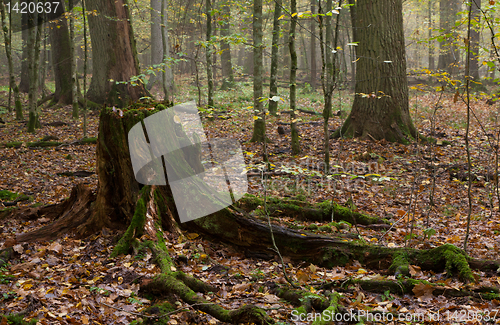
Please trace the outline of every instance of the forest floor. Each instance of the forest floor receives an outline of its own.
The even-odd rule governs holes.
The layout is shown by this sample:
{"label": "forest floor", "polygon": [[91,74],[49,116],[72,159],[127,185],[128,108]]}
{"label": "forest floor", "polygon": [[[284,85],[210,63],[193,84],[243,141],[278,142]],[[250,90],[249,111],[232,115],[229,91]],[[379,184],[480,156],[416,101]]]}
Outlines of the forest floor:
{"label": "forest floor", "polygon": [[[436,138],[436,144],[417,142],[407,145],[368,140],[330,139],[332,176],[323,173],[323,132],[321,115],[299,113],[302,154],[291,157],[289,125],[290,116],[286,114],[266,117],[267,134],[271,141],[266,147],[274,175],[262,179],[263,159],[263,144],[251,143],[253,117],[251,83],[241,83],[239,91],[217,92],[215,110],[200,109],[207,138],[228,137],[240,140],[248,168],[249,192],[262,197],[265,185],[268,196],[296,197],[315,202],[330,200],[368,214],[388,218],[395,224],[391,231],[378,231],[345,223],[305,223],[286,216],[272,222],[299,229],[305,233],[356,233],[363,242],[393,247],[433,248],[448,242],[462,248],[467,229],[468,195],[466,172],[467,159],[465,143],[467,107],[455,94],[432,91],[411,93],[410,110],[417,129],[424,135]],[[119,234],[106,230],[89,238],[75,239],[72,234],[58,240],[15,245],[16,256],[7,267],[0,270],[0,314],[16,313],[30,306],[25,319],[37,318],[40,324],[127,324],[142,317],[141,311],[153,302],[138,294],[139,286],[133,281],[160,272],[147,253],[141,260],[130,256],[109,257]],[[82,138],[82,119],[73,122],[70,107],[41,109],[42,127],[33,134],[26,133],[26,121],[18,121],[1,106],[0,117],[6,124],[0,124],[0,190],[29,195],[29,200],[17,202],[17,206],[53,204],[67,198],[73,186],[80,182],[96,189],[95,144],[86,145],[72,144],[58,147],[34,148],[26,144],[53,135],[58,141],[69,143]],[[168,243],[171,256],[188,256],[188,263],[178,268],[218,287],[220,292],[205,294],[206,299],[231,310],[247,303],[263,307],[279,323],[309,324],[294,319],[293,307],[266,291],[264,282],[284,282],[279,262],[248,258],[232,248],[206,241],[197,234],[187,233],[188,241]],[[490,107],[481,97],[470,103],[474,113],[470,129],[470,149],[473,167],[472,204],[468,253],[475,258],[498,259],[500,248],[499,194],[495,184],[495,150],[498,146],[500,101]],[[478,317],[500,320],[499,301],[479,301],[470,297],[448,298],[421,291],[412,296],[397,296],[388,291],[383,294],[372,294],[355,287],[342,292],[344,307],[374,312],[403,315],[406,321],[392,323],[423,323],[419,317],[439,312],[441,323],[483,323]],[[293,278],[307,289],[313,283],[351,278],[382,279],[395,277],[379,270],[364,269],[357,260],[345,266],[328,269],[286,260]],[[0,246],[19,233],[30,231],[50,221],[43,217],[35,221],[3,220],[0,226]],[[169,324],[216,324],[221,323],[209,315],[189,309],[170,315]],[[427,272],[415,267],[411,272],[413,277],[459,289],[466,285],[442,273]],[[305,90],[299,91],[298,108],[322,112],[322,97]],[[478,282],[468,286],[499,286],[500,277],[488,277],[480,272],[474,272]],[[346,90],[335,95],[334,110],[349,108],[351,97]],[[88,113],[88,137],[97,137],[98,111]],[[339,127],[345,115],[330,118],[329,130]],[[64,176],[60,173],[77,171],[95,173],[85,177]],[[23,142],[20,148],[6,148],[1,145],[15,141]],[[5,107],[6,95],[4,91],[0,96],[0,104]],[[186,91],[176,98],[192,98]],[[60,126],[49,126],[56,121],[65,122]],[[285,134],[276,131],[281,124]],[[286,103],[280,103],[280,109],[286,109]],[[3,197],[4,202],[13,200]]]}

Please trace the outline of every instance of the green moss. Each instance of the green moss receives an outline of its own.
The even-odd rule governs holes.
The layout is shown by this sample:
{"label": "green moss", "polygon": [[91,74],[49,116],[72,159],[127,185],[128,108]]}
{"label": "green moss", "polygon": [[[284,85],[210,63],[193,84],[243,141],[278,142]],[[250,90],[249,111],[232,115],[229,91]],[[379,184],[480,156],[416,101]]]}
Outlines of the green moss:
{"label": "green moss", "polygon": [[4,147],[9,148],[19,148],[21,147],[23,142],[14,141],[16,142],[12,142],[4,143]]}
{"label": "green moss", "polygon": [[401,274],[407,276],[410,274],[409,271],[409,261],[406,253],[404,252],[397,252],[393,257],[393,261],[390,267],[389,266],[389,271],[394,272],[396,275]]}
{"label": "green moss", "polygon": [[54,147],[63,144],[62,142],[52,141],[40,141],[36,142],[28,142],[27,145],[29,147]]}
{"label": "green moss", "polygon": [[327,225],[322,225],[324,226],[320,226],[318,229],[323,232],[331,232],[333,231],[331,227]]}
{"label": "green moss", "polygon": [[0,315],[0,322],[3,323],[3,320],[1,319],[6,318],[8,323],[8,324],[17,325],[34,325],[39,321],[36,319],[32,319],[29,321],[25,321],[23,315],[15,314],[10,314],[6,315]]}
{"label": "green moss", "polygon": [[14,201],[19,195],[18,193],[7,191],[9,190],[1,190],[0,193],[0,199],[3,201]]}
{"label": "green moss", "polygon": [[169,324],[169,317],[167,316],[163,316],[165,315],[176,310],[176,309],[173,305],[168,302],[164,302],[160,304],[156,304],[145,309],[144,311],[146,314],[159,316],[158,319],[154,320],[154,322],[150,323],[148,321],[148,324],[162,325],[166,325]]}
{"label": "green moss", "polygon": [[307,226],[306,229],[311,230],[318,230],[318,226],[315,224],[311,224]]}
{"label": "green moss", "polygon": [[146,204],[149,199],[149,193],[150,187],[146,186],[142,188],[141,193],[136,205],[134,213],[130,225],[113,250],[111,257],[115,257],[121,254],[127,254],[131,246],[133,239],[141,237],[143,233],[143,230],[146,219]]}
{"label": "green moss", "polygon": [[79,141],[79,144],[96,144],[97,142],[97,137],[92,137],[90,138],[84,138]]}
{"label": "green moss", "polygon": [[449,274],[453,274],[454,272],[458,272],[459,277],[464,281],[474,281],[473,275],[468,263],[469,258],[463,250],[451,244],[445,244],[435,248],[421,254],[417,258],[422,265],[426,262],[430,262],[437,266],[444,264],[444,268]]}

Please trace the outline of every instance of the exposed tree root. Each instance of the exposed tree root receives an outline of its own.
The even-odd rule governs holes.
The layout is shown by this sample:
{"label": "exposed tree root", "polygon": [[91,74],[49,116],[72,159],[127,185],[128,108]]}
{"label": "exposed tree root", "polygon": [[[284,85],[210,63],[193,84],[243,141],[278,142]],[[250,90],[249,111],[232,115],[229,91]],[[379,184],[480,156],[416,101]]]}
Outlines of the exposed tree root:
{"label": "exposed tree root", "polygon": [[235,310],[229,311],[214,303],[208,301],[200,296],[195,292],[215,292],[219,290],[215,287],[207,284],[176,269],[165,244],[161,224],[162,213],[160,208],[163,204],[163,200],[158,200],[162,194],[153,187],[146,186],[141,191],[141,196],[138,201],[136,210],[129,227],[114,250],[113,255],[123,253],[131,249],[138,250],[145,248],[149,248],[153,254],[155,263],[159,266],[161,273],[153,278],[145,280],[141,285],[141,291],[158,296],[165,296],[173,294],[179,297],[185,302],[206,313],[222,321],[235,324],[241,323],[271,324],[275,322],[261,309],[255,306],[245,305]]}
{"label": "exposed tree root", "polygon": [[48,240],[52,240],[66,233],[75,229],[86,221],[91,213],[91,204],[95,199],[95,194],[84,185],[80,183],[72,189],[70,197],[61,203],[56,205],[51,205],[40,208],[34,208],[20,209],[15,215],[29,219],[34,219],[44,217],[56,219],[55,221],[32,232],[21,234],[16,237],[16,242],[27,242]]}

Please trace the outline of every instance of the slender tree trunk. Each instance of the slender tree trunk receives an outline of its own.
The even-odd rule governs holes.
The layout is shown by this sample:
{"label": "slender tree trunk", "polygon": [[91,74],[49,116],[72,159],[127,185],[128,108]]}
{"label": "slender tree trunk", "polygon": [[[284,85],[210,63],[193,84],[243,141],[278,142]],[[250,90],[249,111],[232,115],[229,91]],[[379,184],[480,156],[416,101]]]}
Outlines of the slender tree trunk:
{"label": "slender tree trunk", "polygon": [[136,76],[140,73],[132,27],[127,0],[88,0],[87,5],[88,10],[97,12],[97,15],[88,15],[90,33],[92,45],[92,78],[88,92],[88,98],[97,103],[105,103],[122,107],[128,105],[131,101],[135,101],[147,94],[143,84],[130,82],[131,76]]}
{"label": "slender tree trunk", "polygon": [[[220,43],[222,53],[221,54],[221,61],[223,82],[221,88],[223,90],[227,89],[233,86],[234,81],[234,77],[232,63],[231,47],[229,41],[223,39]],[[231,35],[230,30],[230,21],[231,11],[229,3],[226,2],[222,4],[222,23],[220,30],[220,34],[222,38],[227,38]]]}
{"label": "slender tree trunk", "polygon": [[29,101],[29,109],[28,132],[34,133],[36,128],[40,128],[39,114],[37,106],[38,92],[38,71],[39,55],[40,37],[42,30],[42,24],[38,22],[38,12],[33,14],[29,14],[28,22],[29,30],[29,39],[28,46],[29,50],[28,55],[28,68],[30,80],[29,85],[29,91],[28,95]]}
{"label": "slender tree trunk", "polygon": [[72,108],[73,108],[72,112],[72,116],[74,120],[78,119],[79,115],[78,99],[77,90],[77,81],[76,60],[75,45],[74,28],[73,5],[73,0],[69,0],[69,14],[70,14],[69,18],[70,36],[69,35],[70,41],[70,55],[72,59],[71,62],[71,86]]}
{"label": "slender tree trunk", "polygon": [[39,88],[41,92],[42,96],[42,98],[45,97],[46,93],[46,89],[45,82],[47,70],[47,40],[47,34],[45,29],[44,28],[43,37],[43,47],[42,56],[40,62],[40,67],[39,84]]}
{"label": "slender tree trunk", "polygon": [[84,113],[83,120],[83,137],[87,139],[87,98],[86,94],[87,88],[86,90],[87,82],[87,69],[88,59],[87,55],[88,51],[87,46],[87,20],[86,7],[85,0],[82,0],[82,5],[83,25],[83,29],[84,51],[83,74],[83,115]]}
{"label": "slender tree trunk", "polygon": [[[28,57],[29,49],[28,45],[29,37],[29,29],[24,27],[21,33],[22,35],[22,47],[21,70],[21,75],[19,87],[19,91],[25,93],[29,93],[29,80],[28,61]],[[27,27],[28,23],[28,15],[24,14],[21,15],[22,25]]]}
{"label": "slender tree trunk", "polygon": [[[409,114],[404,35],[403,29],[402,0],[381,0],[374,2],[367,0],[350,1],[354,4],[351,8],[352,22],[354,32],[354,41],[359,43],[356,49],[357,60],[355,96],[351,112],[341,129],[342,134],[349,137],[361,137],[408,143],[407,137],[414,137],[418,136]],[[334,135],[338,136],[340,131]]]}
{"label": "slender tree trunk", "polygon": [[282,66],[283,72],[282,77],[284,80],[289,79],[290,65],[289,47],[290,21],[287,19],[285,24],[283,26],[283,40],[282,55],[281,53],[282,59]]}
{"label": "slender tree trunk", "polygon": [[205,13],[207,18],[206,23],[206,41],[207,43],[205,47],[206,57],[206,68],[208,88],[208,107],[214,107],[213,94],[214,90],[213,77],[213,64],[212,59],[213,47],[210,42],[211,42],[212,32],[212,24],[211,13],[212,9],[211,4],[211,0],[205,0]]}
{"label": "slender tree trunk", "polygon": [[[16,120],[21,120],[25,117],[23,117],[22,109],[19,92],[19,89],[16,83],[13,69],[12,54],[12,43],[10,33],[11,28],[7,28],[5,21],[6,20],[5,9],[3,2],[0,5],[0,9],[2,24],[2,30],[4,31],[5,47],[8,64],[9,76],[9,89],[14,92],[14,99],[16,116]],[[9,111],[11,111],[11,107],[10,96],[9,97]],[[11,22],[9,18],[9,23],[11,26]]]}
{"label": "slender tree trunk", "polygon": [[263,110],[263,105],[262,101],[263,91],[262,79],[263,67],[262,59],[263,49],[263,40],[262,17],[262,0],[254,0],[253,23],[253,85],[253,107],[256,119],[254,121],[253,135],[251,141],[254,142],[260,142],[265,141],[265,114]]}
{"label": "slender tree trunk", "polygon": [[[317,38],[316,31],[316,22],[317,22],[316,18],[311,18],[310,29],[311,30],[310,39],[310,81],[311,88],[314,90],[316,89],[317,68],[316,59],[316,36]],[[316,8],[316,0],[311,0],[310,4],[311,8],[311,14],[315,16]]]}
{"label": "slender tree trunk", "polygon": [[275,97],[278,93],[277,79],[278,77],[279,46],[280,24],[279,17],[281,16],[281,12],[282,0],[275,0],[275,6],[273,22],[273,32],[271,55],[270,82],[270,91],[269,110],[272,115],[276,115],[277,112],[279,99]]}
{"label": "slender tree trunk", "polygon": [[301,150],[300,151],[299,135],[296,120],[296,82],[297,60],[297,55],[295,47],[296,33],[297,17],[296,12],[297,14],[297,4],[296,0],[291,0],[291,11],[292,15],[294,15],[291,19],[290,28],[289,45],[291,62],[290,75],[290,107],[291,111],[290,115],[291,121],[291,142],[292,154],[295,155],[299,154]]}

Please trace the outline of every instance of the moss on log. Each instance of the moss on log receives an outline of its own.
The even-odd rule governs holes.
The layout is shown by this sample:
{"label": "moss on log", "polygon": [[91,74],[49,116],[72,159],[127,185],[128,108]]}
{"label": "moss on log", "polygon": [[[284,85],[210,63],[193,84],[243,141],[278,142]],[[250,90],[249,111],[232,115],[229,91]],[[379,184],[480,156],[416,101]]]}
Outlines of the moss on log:
{"label": "moss on log", "polygon": [[[308,202],[296,199],[269,197],[266,202],[270,215],[274,217],[284,215],[289,217],[293,217],[299,220],[305,220],[319,222],[329,222],[333,220],[339,221],[343,220],[355,224],[365,225],[380,224],[389,224],[387,220],[371,216],[349,209],[329,200],[316,204],[312,204]],[[246,209],[255,210],[257,215],[263,213],[264,200],[254,195],[247,194],[239,201],[238,205]]]}

